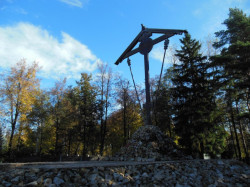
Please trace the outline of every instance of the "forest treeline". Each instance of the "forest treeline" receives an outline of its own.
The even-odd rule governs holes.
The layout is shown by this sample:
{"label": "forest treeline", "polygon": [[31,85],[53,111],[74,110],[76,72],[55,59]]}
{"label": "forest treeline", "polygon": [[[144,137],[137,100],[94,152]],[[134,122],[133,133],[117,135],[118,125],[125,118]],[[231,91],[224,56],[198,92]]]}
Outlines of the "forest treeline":
{"label": "forest treeline", "polygon": [[[54,158],[58,159],[60,155],[81,155],[83,159],[95,155],[114,155],[127,141],[136,130],[143,125],[144,110],[139,103],[133,86],[128,80],[114,74],[107,64],[99,64],[95,78],[90,74],[82,73],[80,79],[76,81],[75,86],[67,86],[66,79],[59,81],[49,90],[41,89],[38,77],[39,66],[36,62],[28,66],[25,60],[21,60],[6,73],[1,75],[0,96],[1,100],[0,117],[0,161],[14,161],[19,157],[32,156]],[[157,77],[151,80],[152,120],[153,125],[159,126],[163,132],[167,134],[181,147],[188,153],[197,158],[203,158],[204,153],[208,154],[213,158],[220,155],[224,158],[249,159],[249,146],[250,136],[249,132],[250,116],[249,90],[250,86],[250,17],[240,10],[236,8],[229,10],[229,16],[223,23],[226,29],[215,33],[216,41],[209,40],[203,45],[187,33],[180,41],[181,45],[173,57],[173,65],[166,70],[159,86]],[[138,94],[142,102],[145,98],[143,89],[137,85]]]}

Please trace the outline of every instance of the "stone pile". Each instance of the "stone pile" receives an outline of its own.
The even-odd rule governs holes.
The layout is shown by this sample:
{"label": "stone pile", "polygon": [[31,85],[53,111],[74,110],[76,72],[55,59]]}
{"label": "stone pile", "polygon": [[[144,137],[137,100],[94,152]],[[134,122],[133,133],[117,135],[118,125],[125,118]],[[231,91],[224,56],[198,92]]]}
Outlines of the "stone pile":
{"label": "stone pile", "polygon": [[128,141],[127,145],[122,148],[118,154],[112,159],[116,160],[125,161],[131,160],[132,161],[144,161],[177,160],[192,159],[192,157],[190,156],[184,155],[183,153],[178,147],[173,140],[163,133],[161,131],[157,126],[153,126],[149,125],[147,126],[143,126],[138,129],[132,136],[132,138]]}
{"label": "stone pile", "polygon": [[110,186],[152,186],[156,187],[160,186],[189,187],[195,187],[206,186],[210,187],[221,186],[229,186],[246,187],[250,186],[250,167],[244,163],[232,160],[190,160],[188,161],[184,161],[160,162],[148,164],[144,164],[106,167],[105,166],[78,168],[70,168],[48,169],[36,167],[27,169],[16,168],[3,171],[0,168],[0,187],[21,186],[38,186],[57,187],[61,186],[66,187],[91,186],[99,186],[103,187]]}

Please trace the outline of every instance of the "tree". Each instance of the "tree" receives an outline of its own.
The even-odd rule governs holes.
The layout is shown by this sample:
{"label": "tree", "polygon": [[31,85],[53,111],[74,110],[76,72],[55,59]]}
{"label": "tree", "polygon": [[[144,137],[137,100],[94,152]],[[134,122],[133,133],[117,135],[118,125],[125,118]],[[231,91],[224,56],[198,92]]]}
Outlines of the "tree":
{"label": "tree", "polygon": [[63,106],[63,101],[66,91],[66,78],[65,78],[61,81],[59,81],[55,83],[55,87],[52,88],[50,92],[51,94],[50,103],[51,101],[51,113],[53,117],[55,130],[55,153],[57,156],[61,154],[62,153],[62,149],[63,143],[61,138],[60,140],[60,136],[63,130],[64,115]]}
{"label": "tree", "polygon": [[48,93],[42,90],[40,90],[33,105],[32,110],[27,116],[27,119],[26,123],[30,124],[32,128],[34,128],[36,131],[36,150],[35,154],[39,155],[42,153],[43,149],[43,142],[45,139],[45,126],[47,121],[48,123],[49,119],[49,113],[51,106],[49,100],[49,98]]}
{"label": "tree", "polygon": [[120,87],[117,88],[119,89],[117,102],[122,106],[123,116],[123,145],[126,145],[126,143],[129,138],[129,125],[127,121],[128,119],[128,114],[127,116],[128,110],[128,106],[130,97],[128,91],[129,93],[129,81],[121,80],[120,78],[120,81],[116,84]]}
{"label": "tree", "polygon": [[221,54],[213,57],[214,61],[222,66],[225,73],[224,76],[228,81],[234,80],[234,84],[233,86],[241,91],[239,94],[242,97],[246,100],[247,107],[249,113],[249,88],[250,76],[249,63],[250,56],[249,52],[250,48],[250,17],[245,14],[239,9],[235,8],[229,10],[229,18],[222,23],[227,27],[227,30],[222,30],[215,33],[219,40],[219,41],[214,43],[215,48],[222,48]]}
{"label": "tree", "polygon": [[19,62],[13,67],[12,67],[10,72],[4,79],[3,84],[0,88],[0,94],[3,99],[3,108],[7,110],[5,110],[5,114],[9,123],[11,127],[11,131],[8,148],[9,155],[11,154],[12,148],[12,143],[15,130],[19,119],[25,121],[27,113],[32,110],[32,106],[35,101],[38,92],[39,86],[39,80],[36,76],[37,72],[39,69],[37,62],[32,64],[29,67],[24,59]]}
{"label": "tree", "polygon": [[3,134],[2,129],[2,125],[0,122],[0,159],[3,152]]}
{"label": "tree", "polygon": [[[223,129],[216,127],[213,120],[216,107],[212,80],[210,79],[211,75],[207,70],[206,56],[202,56],[200,52],[201,44],[190,36],[189,34],[186,34],[184,38],[179,41],[182,43],[181,50],[177,50],[176,56],[179,58],[180,64],[174,64],[174,78],[172,79],[174,86],[172,91],[174,102],[174,111],[175,131],[179,137],[179,143],[188,150],[190,154],[196,155],[198,153],[199,157],[202,158],[204,153],[212,153],[215,147],[211,148],[211,142],[213,142],[215,138],[219,138],[214,134],[221,134]],[[218,145],[217,148],[222,147],[222,145]],[[222,138],[221,142],[223,142],[223,135]],[[221,148],[220,152],[224,150]]]}
{"label": "tree", "polygon": [[138,103],[136,103],[136,93],[131,90],[131,86],[128,80],[125,80],[121,78],[118,78],[118,80],[116,83],[116,96],[115,94],[117,104],[120,108],[119,111],[123,113],[122,117],[123,133],[123,145],[126,145],[127,141],[130,137],[132,134],[132,129],[134,121],[137,121],[139,115],[141,121],[136,125],[140,125],[141,122],[142,124],[142,119],[140,115],[140,107]]}
{"label": "tree", "polygon": [[160,127],[162,131],[167,133],[171,138],[174,138],[173,131],[173,107],[172,109],[173,101],[172,97],[173,98],[171,93],[173,86],[172,78],[174,78],[173,67],[171,67],[167,69],[165,73],[160,87],[155,91],[153,93],[154,96],[152,100],[155,103],[153,108],[154,112],[154,116],[153,118],[156,123],[156,126]]}
{"label": "tree", "polygon": [[[219,40],[219,41],[214,43],[215,48],[222,48],[221,54],[212,57],[212,60],[218,65],[219,65],[222,71],[222,77],[226,84],[223,88],[227,93],[225,94],[228,102],[229,112],[230,114],[236,140],[239,159],[241,159],[241,148],[239,139],[237,133],[237,125],[239,130],[245,156],[247,160],[249,160],[248,147],[247,142],[245,136],[246,129],[243,127],[247,125],[241,123],[249,123],[250,117],[249,97],[250,79],[249,61],[250,57],[249,50],[250,52],[250,17],[243,13],[243,11],[236,8],[232,9],[229,9],[229,17],[222,23],[226,26],[226,30],[222,30],[215,33]],[[245,106],[240,111],[239,106]]]}
{"label": "tree", "polygon": [[128,124],[129,124],[128,129],[125,131],[130,133],[125,137],[124,130],[124,109],[122,108],[119,109],[110,114],[108,118],[107,129],[107,140],[106,140],[108,147],[106,151],[108,155],[113,155],[124,145],[125,141],[124,139],[128,136],[133,134],[143,123],[142,119],[139,112],[139,108],[137,104],[137,106],[133,105],[129,104],[131,105],[127,105],[126,115]]}
{"label": "tree", "polygon": [[[0,120],[0,161],[1,163],[1,159],[3,152],[3,145],[4,141],[3,130],[2,125],[3,123],[1,117]],[[0,115],[2,118],[2,109],[0,109]]]}
{"label": "tree", "polygon": [[113,155],[120,150],[120,149],[124,144],[124,134],[123,119],[123,115],[124,115],[122,110],[117,110],[110,114],[109,118],[108,119],[108,123],[107,128],[108,126],[107,135],[107,142],[109,146],[110,144],[110,150],[108,150],[108,154]]}
{"label": "tree", "polygon": [[156,126],[160,127],[160,128],[163,132],[167,132],[170,137],[172,138],[172,126],[171,128],[172,122],[171,112],[170,99],[170,93],[168,88],[164,86],[161,86],[159,90],[158,89],[156,93],[153,94],[157,94],[157,97],[155,98],[153,112],[154,110],[154,114],[155,114],[153,118],[156,123]]}
{"label": "tree", "polygon": [[66,151],[68,155],[77,155],[79,150],[80,142],[80,137],[78,125],[79,113],[78,98],[79,98],[77,90],[75,87],[70,86],[67,90],[64,101],[64,108],[65,114],[67,117],[63,120],[66,122],[67,126],[66,137],[65,136],[66,141],[67,149]]}
{"label": "tree", "polygon": [[103,152],[105,143],[105,139],[107,131],[107,125],[108,111],[110,95],[111,91],[112,77],[112,72],[111,68],[108,68],[107,64],[100,63],[98,67],[99,73],[99,75],[97,75],[97,84],[99,84],[100,102],[100,122],[101,120],[100,129],[100,154],[103,155]]}
{"label": "tree", "polygon": [[98,144],[95,142],[99,142],[97,133],[97,124],[98,116],[97,112],[98,107],[97,100],[97,91],[96,87],[91,84],[92,78],[92,76],[82,72],[80,81],[76,81],[77,85],[75,92],[76,93],[78,110],[78,128],[83,146],[82,154],[83,158],[87,156],[89,149],[93,155]]}

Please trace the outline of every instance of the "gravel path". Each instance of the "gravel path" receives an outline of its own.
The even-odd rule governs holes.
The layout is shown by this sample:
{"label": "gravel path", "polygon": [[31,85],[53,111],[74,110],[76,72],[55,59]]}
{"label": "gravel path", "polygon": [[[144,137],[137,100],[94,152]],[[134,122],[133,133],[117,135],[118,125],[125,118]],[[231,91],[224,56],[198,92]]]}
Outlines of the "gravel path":
{"label": "gravel path", "polygon": [[142,162],[134,161],[85,161],[65,162],[42,162],[22,163],[4,163],[0,164],[0,170],[3,169],[15,169],[13,168],[20,169],[30,169],[34,168],[41,169],[52,169],[71,168],[81,168],[100,167],[109,167],[135,165],[145,165],[154,164],[171,163],[190,162],[195,162],[199,161],[208,162],[208,160],[180,160],[176,161],[140,161]]}

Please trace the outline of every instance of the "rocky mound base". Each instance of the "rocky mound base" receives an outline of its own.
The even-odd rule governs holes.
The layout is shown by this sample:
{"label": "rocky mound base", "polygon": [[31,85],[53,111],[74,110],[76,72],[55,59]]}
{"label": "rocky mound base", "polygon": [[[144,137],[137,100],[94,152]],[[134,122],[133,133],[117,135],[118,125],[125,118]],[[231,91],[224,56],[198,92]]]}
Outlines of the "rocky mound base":
{"label": "rocky mound base", "polygon": [[147,126],[143,126],[138,129],[132,136],[132,138],[128,141],[127,145],[123,147],[120,151],[114,158],[114,160],[129,161],[129,160],[134,161],[132,160],[139,161],[143,161],[178,160],[183,160],[192,159],[192,157],[190,156],[185,155],[181,149],[177,146],[173,140],[166,135],[162,133],[160,129],[156,126],[153,126],[149,125]]}

